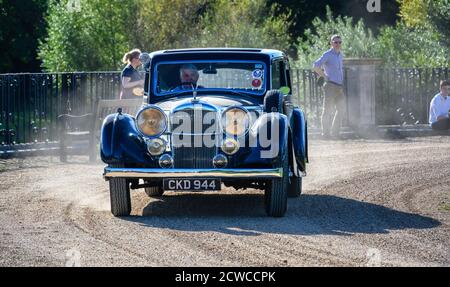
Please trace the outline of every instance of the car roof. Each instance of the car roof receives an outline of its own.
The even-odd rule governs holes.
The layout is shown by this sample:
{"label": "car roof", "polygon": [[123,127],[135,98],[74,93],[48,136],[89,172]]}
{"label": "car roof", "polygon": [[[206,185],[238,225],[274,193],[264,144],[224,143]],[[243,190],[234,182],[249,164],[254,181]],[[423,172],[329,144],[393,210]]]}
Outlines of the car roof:
{"label": "car roof", "polygon": [[271,49],[244,48],[189,48],[187,49],[160,50],[150,53],[151,57],[169,55],[175,56],[176,55],[184,55],[186,56],[194,54],[214,54],[235,55],[239,55],[239,54],[243,55],[247,54],[248,55],[255,55],[253,56],[259,55],[271,58],[276,58],[286,56],[282,51]]}

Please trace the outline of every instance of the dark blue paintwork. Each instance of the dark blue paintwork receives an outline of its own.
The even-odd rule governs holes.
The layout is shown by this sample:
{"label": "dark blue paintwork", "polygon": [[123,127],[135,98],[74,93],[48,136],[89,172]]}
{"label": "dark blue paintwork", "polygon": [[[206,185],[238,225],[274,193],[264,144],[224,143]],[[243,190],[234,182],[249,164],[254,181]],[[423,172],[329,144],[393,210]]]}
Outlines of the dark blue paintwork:
{"label": "dark blue paintwork", "polygon": [[[289,115],[278,113],[262,114],[263,96],[251,95],[240,95],[224,90],[223,91],[209,92],[198,91],[198,100],[211,110],[221,111],[227,107],[234,105],[246,108],[258,108],[261,114],[257,123],[252,126],[249,131],[243,138],[246,142],[250,141],[257,142],[255,147],[244,147],[232,156],[228,156],[228,168],[270,168],[279,163],[278,156],[270,158],[263,158],[260,153],[269,149],[262,147],[258,137],[262,130],[267,129],[273,119],[278,119],[279,133],[277,143],[278,148],[288,146],[284,142],[289,138],[286,134],[290,132],[295,159],[300,170],[305,172],[307,160],[307,126],[305,116],[300,108],[294,108]],[[181,94],[176,97],[153,96],[152,91],[152,82],[149,78],[153,66],[163,61],[197,60],[206,59],[234,59],[263,61],[266,65],[269,75],[266,82],[266,90],[271,90],[271,64],[273,59],[286,58],[282,52],[274,50],[244,49],[191,49],[187,50],[158,51],[150,54],[151,61],[147,64],[146,91],[148,98],[148,104],[154,104],[165,110],[174,110],[182,106],[190,105],[192,100],[192,92]],[[107,164],[122,162],[128,167],[159,167],[158,162],[159,157],[150,156],[147,151],[145,137],[137,130],[134,115],[116,113],[106,117],[103,124],[101,134],[101,159]],[[218,148],[218,153],[224,153]],[[270,133],[274,132],[269,128]]]}
{"label": "dark blue paintwork", "polygon": [[292,113],[290,121],[291,130],[292,134],[292,141],[295,155],[297,163],[301,171],[306,171],[306,164],[308,160],[307,155],[307,132],[306,128],[307,128],[305,116],[303,112],[300,108],[295,108]]}

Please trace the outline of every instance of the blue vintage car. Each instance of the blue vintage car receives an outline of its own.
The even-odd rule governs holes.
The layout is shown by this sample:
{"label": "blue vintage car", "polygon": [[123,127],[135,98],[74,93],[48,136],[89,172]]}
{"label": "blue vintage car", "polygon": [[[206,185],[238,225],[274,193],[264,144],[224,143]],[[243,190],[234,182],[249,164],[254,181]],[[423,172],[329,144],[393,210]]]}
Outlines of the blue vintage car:
{"label": "blue vintage car", "polygon": [[108,115],[104,120],[101,133],[101,160],[108,165],[104,171],[104,178],[109,181],[112,213],[116,216],[128,216],[131,211],[130,189],[144,188],[148,196],[160,196],[166,191],[219,191],[224,185],[237,189],[254,188],[264,190],[265,209],[269,216],[282,217],[287,209],[287,198],[300,196],[302,188],[302,177],[306,175],[308,155],[307,123],[303,111],[294,105],[291,98],[291,77],[288,59],[285,54],[277,50],[257,49],[216,48],[211,49],[188,49],[157,51],[149,54],[143,53],[145,73],[144,105],[135,115],[129,115],[119,109],[117,113]]}

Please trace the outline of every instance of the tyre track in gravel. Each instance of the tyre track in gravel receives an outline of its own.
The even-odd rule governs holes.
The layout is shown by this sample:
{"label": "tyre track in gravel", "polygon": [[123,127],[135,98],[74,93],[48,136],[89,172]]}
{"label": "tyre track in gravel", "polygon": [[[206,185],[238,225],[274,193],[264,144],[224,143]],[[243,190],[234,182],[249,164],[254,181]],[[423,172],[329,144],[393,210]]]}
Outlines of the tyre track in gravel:
{"label": "tyre track in gravel", "polygon": [[[392,266],[424,265],[429,266],[449,266],[450,262],[450,217],[448,212],[438,210],[437,206],[445,199],[450,186],[450,153],[445,152],[450,146],[450,139],[442,136],[389,142],[383,141],[312,141],[309,175],[304,180],[304,194],[298,199],[289,199],[287,215],[283,218],[269,218],[264,215],[262,192],[253,190],[239,191],[228,188],[219,193],[188,194],[169,193],[160,199],[148,199],[142,190],[132,192],[133,217],[115,218],[109,213],[109,197],[107,185],[101,178],[102,166],[96,165],[51,163],[27,167],[27,160],[18,168],[11,167],[0,173],[5,180],[0,183],[0,188],[7,192],[0,194],[0,215],[6,215],[0,221],[0,234],[13,234],[6,236],[2,235],[0,253],[12,257],[8,260],[0,261],[0,265],[64,265],[64,250],[75,247],[81,251],[84,265],[129,266],[363,266],[369,263],[368,252],[373,249],[382,255],[377,265]],[[37,233],[34,227],[37,223],[45,228]],[[42,249],[51,254],[41,257]],[[14,180],[20,178],[21,184],[16,184]],[[13,226],[20,221],[21,228]],[[15,240],[6,241],[11,235]]]}

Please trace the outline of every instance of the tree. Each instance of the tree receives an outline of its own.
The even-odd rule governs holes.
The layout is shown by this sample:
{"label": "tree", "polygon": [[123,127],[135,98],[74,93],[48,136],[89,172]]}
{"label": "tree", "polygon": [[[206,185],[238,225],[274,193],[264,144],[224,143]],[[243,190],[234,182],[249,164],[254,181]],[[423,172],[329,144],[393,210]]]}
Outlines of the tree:
{"label": "tree", "polygon": [[429,20],[434,29],[442,36],[440,37],[447,47],[447,51],[450,50],[450,0],[435,0],[430,2],[427,8]]}
{"label": "tree", "polygon": [[384,59],[385,65],[399,67],[449,67],[450,65],[448,54],[448,50],[444,46],[439,44],[440,40],[439,34],[428,30],[408,27],[404,22],[400,22],[394,27],[385,27],[379,35],[376,47],[377,54]]}
{"label": "tree", "polygon": [[35,72],[40,70],[40,62],[36,59],[37,55],[36,51],[38,44],[37,39],[45,35],[45,21],[43,15],[47,8],[47,0],[0,0],[0,53],[2,56],[2,61],[0,61],[0,73],[21,72]]}
{"label": "tree", "polygon": [[417,27],[426,25],[427,21],[427,14],[428,0],[399,0],[400,6],[400,15],[402,19],[407,27]]}
{"label": "tree", "polygon": [[205,14],[202,18],[203,28],[198,40],[198,44],[203,47],[213,46],[218,47],[244,47],[267,48],[273,48],[285,50],[290,46],[290,40],[287,31],[287,27],[289,23],[288,15],[281,15],[275,18],[274,13],[275,6],[271,7],[267,7],[264,0],[243,0],[237,1],[217,0],[211,8]]}
{"label": "tree", "polygon": [[363,20],[360,20],[354,24],[353,17],[340,16],[334,17],[329,5],[325,8],[327,12],[325,21],[317,17],[313,21],[313,28],[305,30],[305,40],[299,39],[297,48],[298,52],[297,61],[295,62],[296,66],[303,68],[310,68],[314,60],[320,57],[323,52],[330,48],[330,36],[334,34],[338,34],[342,37],[343,43],[343,52],[346,57],[374,57],[376,53],[374,49],[376,42],[376,38],[372,35],[372,31],[366,27]]}
{"label": "tree", "polygon": [[[148,51],[177,48],[217,46],[271,47],[283,49],[290,43],[286,30],[285,19],[281,17],[276,18],[271,14],[273,10],[265,5],[265,0],[246,0],[236,1],[214,0],[136,0],[132,1],[110,0],[51,0],[48,17],[48,37],[40,42],[39,52],[44,68],[49,71],[97,70],[117,70],[121,65],[120,61],[124,53],[135,47]],[[74,1],[80,1],[79,10],[68,9],[68,4]]]}
{"label": "tree", "polygon": [[387,25],[394,25],[398,19],[399,3],[395,0],[381,0],[381,12],[371,13],[366,9],[368,0],[347,0],[343,1],[329,0],[268,0],[268,5],[277,4],[275,14],[277,16],[281,14],[284,15],[289,13],[289,19],[288,30],[291,38],[296,39],[300,37],[304,39],[303,34],[305,30],[313,28],[313,19],[317,17],[323,20],[327,18],[326,11],[326,6],[329,6],[334,16],[341,15],[351,17],[355,23],[362,18],[368,28],[377,33],[382,26]]}
{"label": "tree", "polygon": [[128,42],[126,37],[128,30],[128,24],[132,27],[134,23],[127,24],[127,21],[133,21],[132,13],[134,5],[130,3],[124,5],[122,1],[118,0],[80,0],[79,10],[72,10],[69,5],[72,1],[64,0],[60,1],[52,0],[49,4],[49,12],[47,17],[48,25],[48,36],[40,42],[38,55],[43,62],[43,67],[49,71],[99,70],[117,70],[122,55],[128,48]]}
{"label": "tree", "polygon": [[449,51],[450,46],[449,41],[450,33],[448,27],[450,27],[449,0],[399,0],[401,20],[393,27],[386,27],[382,30],[378,39],[377,48],[377,53],[384,58],[386,64],[405,67],[446,67],[450,66]]}

